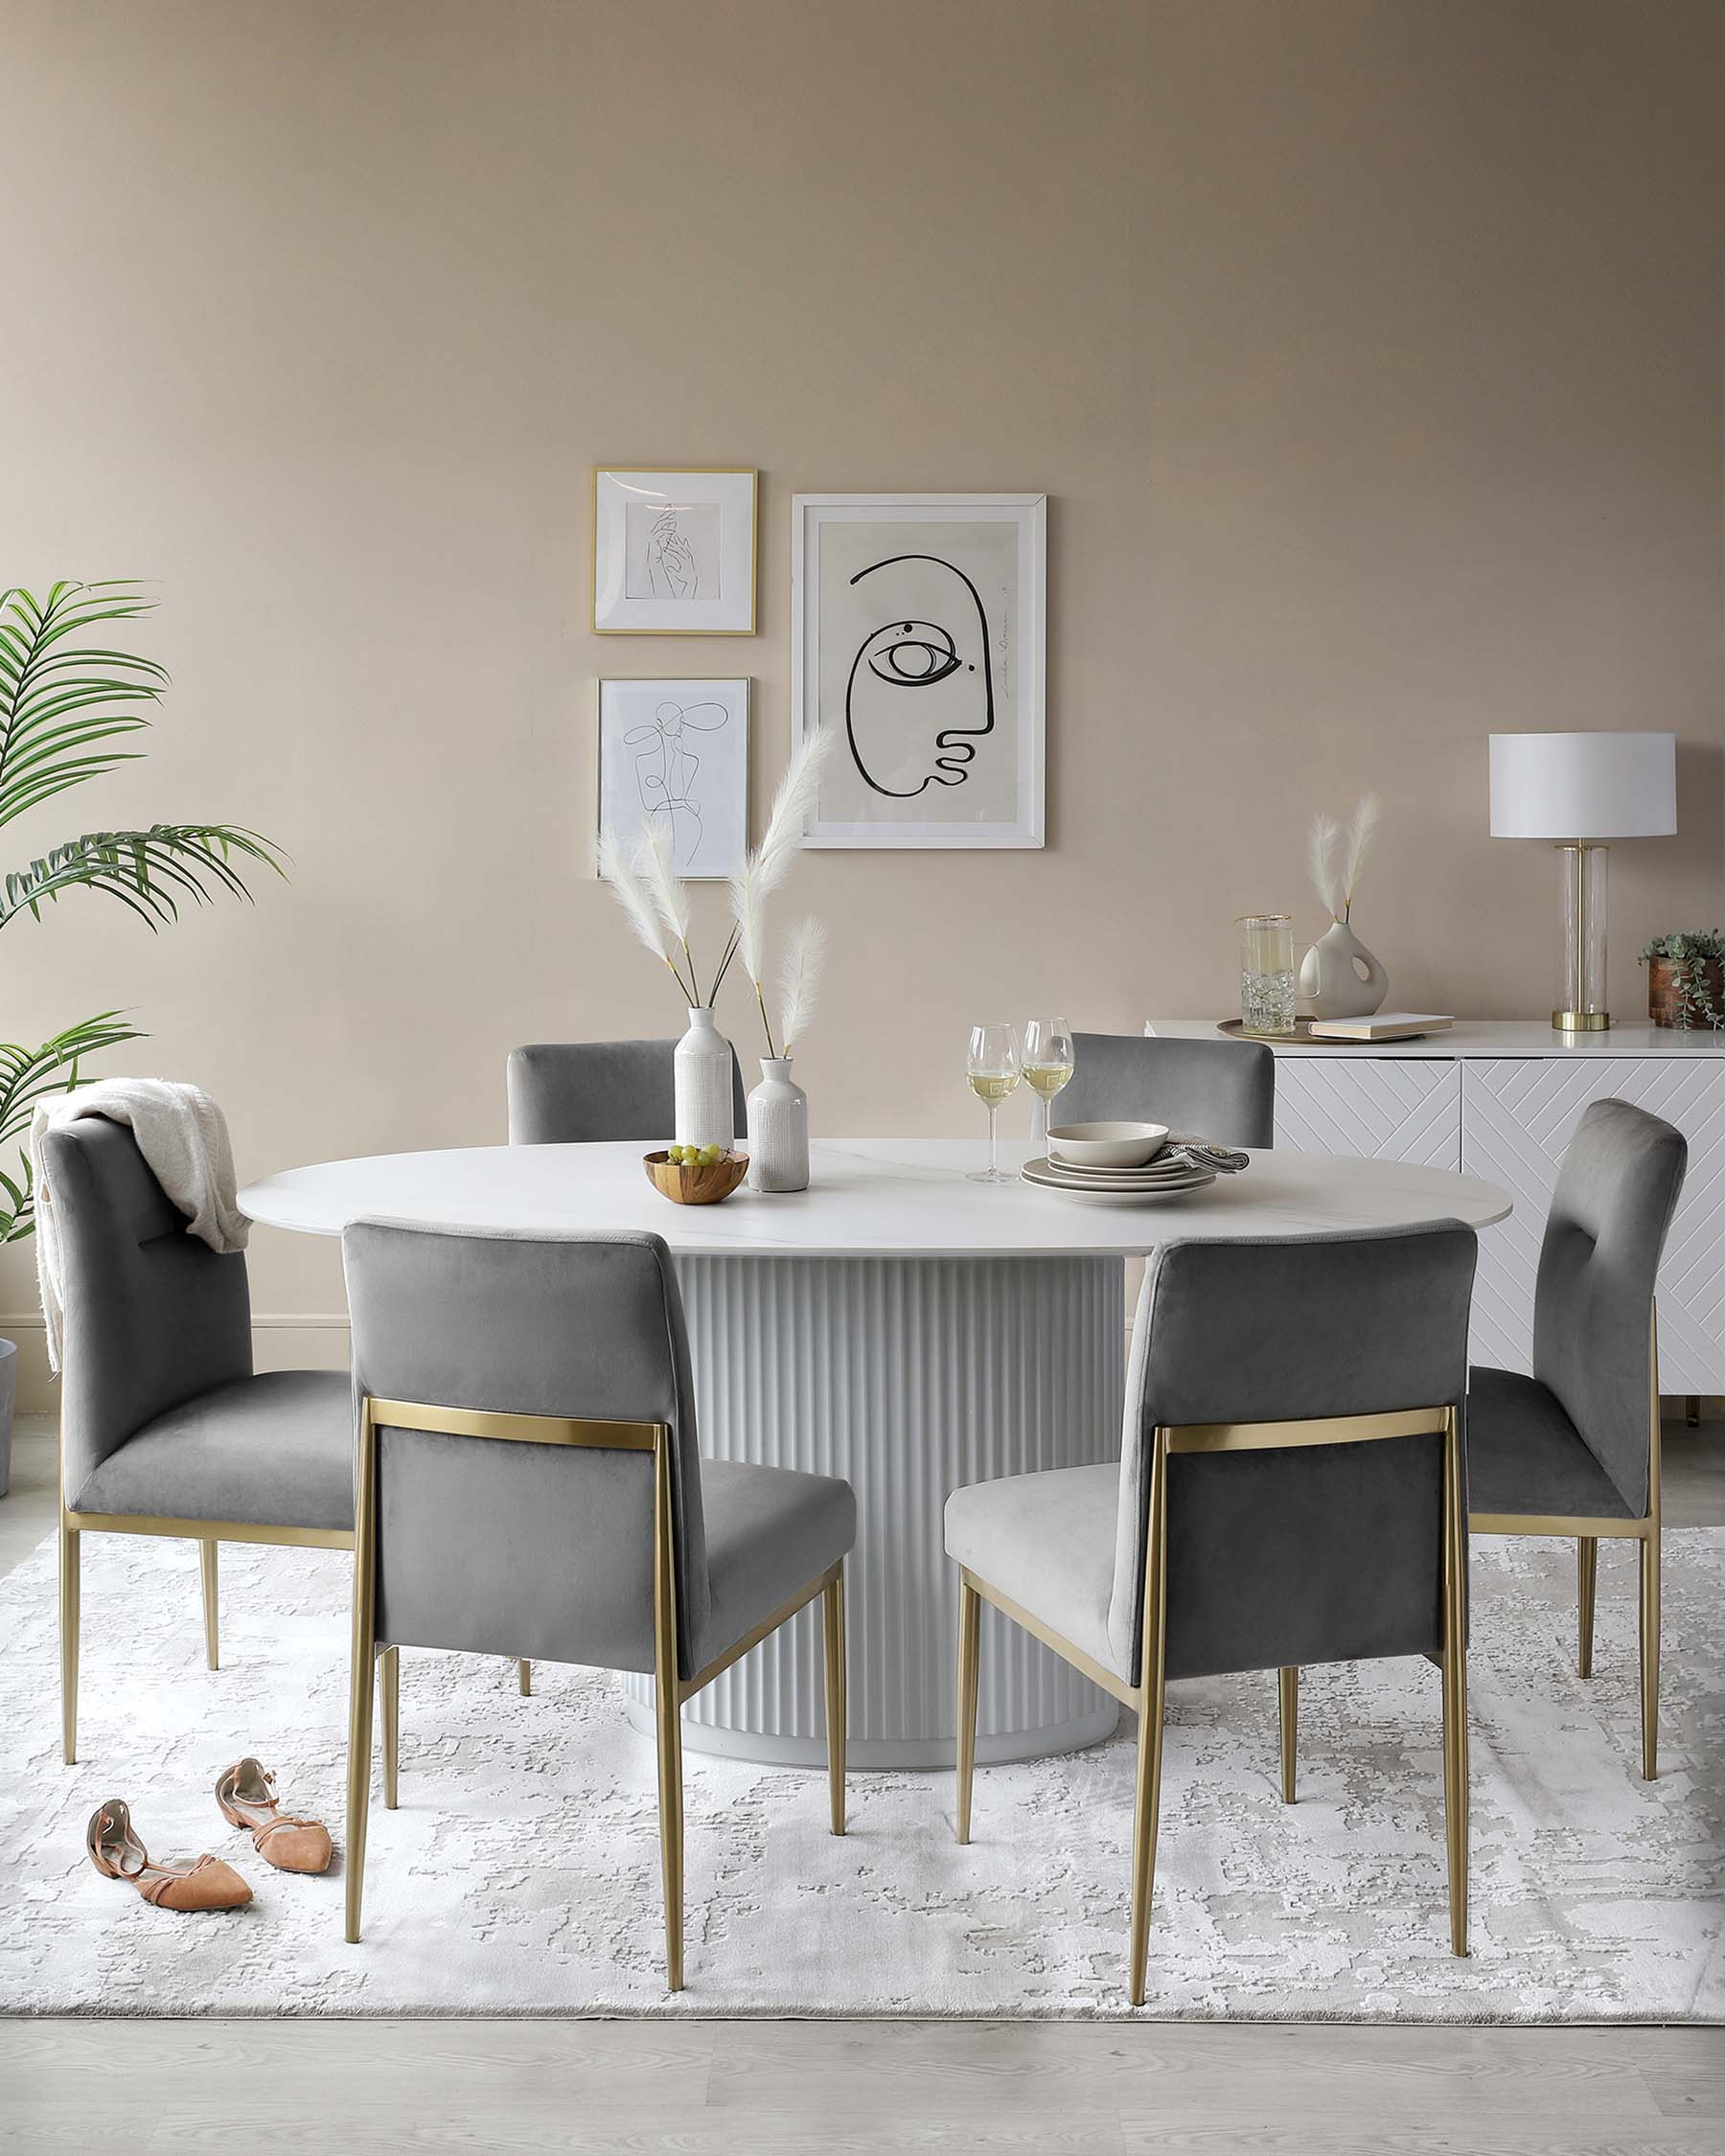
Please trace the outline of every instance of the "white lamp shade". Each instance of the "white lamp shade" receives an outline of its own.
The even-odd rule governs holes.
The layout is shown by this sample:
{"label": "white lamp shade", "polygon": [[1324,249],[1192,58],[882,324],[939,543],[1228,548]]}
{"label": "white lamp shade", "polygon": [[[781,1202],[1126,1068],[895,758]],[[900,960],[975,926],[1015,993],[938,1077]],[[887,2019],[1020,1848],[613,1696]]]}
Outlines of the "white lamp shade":
{"label": "white lamp shade", "polygon": [[1567,840],[1664,836],[1676,833],[1675,736],[1669,731],[1606,731],[1490,734],[1490,828],[1492,837]]}

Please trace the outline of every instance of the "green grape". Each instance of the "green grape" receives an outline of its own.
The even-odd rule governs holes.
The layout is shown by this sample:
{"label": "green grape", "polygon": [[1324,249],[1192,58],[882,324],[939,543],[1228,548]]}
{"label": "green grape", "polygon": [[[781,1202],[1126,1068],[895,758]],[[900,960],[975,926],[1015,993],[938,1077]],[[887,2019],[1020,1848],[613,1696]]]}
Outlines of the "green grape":
{"label": "green grape", "polygon": [[708,1166],[716,1164],[723,1158],[722,1149],[715,1145],[707,1145],[700,1150],[698,1158],[700,1165]]}

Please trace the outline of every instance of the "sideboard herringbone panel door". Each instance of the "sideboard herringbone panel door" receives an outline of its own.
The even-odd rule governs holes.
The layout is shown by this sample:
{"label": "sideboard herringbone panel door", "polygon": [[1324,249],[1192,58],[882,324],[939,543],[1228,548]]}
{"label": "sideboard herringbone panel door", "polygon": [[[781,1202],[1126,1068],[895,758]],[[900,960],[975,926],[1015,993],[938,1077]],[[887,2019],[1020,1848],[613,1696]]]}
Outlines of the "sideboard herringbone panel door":
{"label": "sideboard herringbone panel door", "polygon": [[1455,1171],[1460,1167],[1460,1067],[1450,1060],[1280,1056],[1276,1063],[1275,1137],[1278,1149],[1403,1160]]}
{"label": "sideboard herringbone panel door", "polygon": [[1668,1394],[1714,1392],[1725,1386],[1725,1069],[1678,1059],[1584,1057],[1468,1061],[1462,1071],[1461,1168],[1509,1190],[1515,1204],[1511,1218],[1481,1234],[1471,1352],[1474,1361],[1523,1371],[1530,1369],[1534,1295],[1541,1238],[1563,1154],[1589,1102],[1608,1095],[1628,1101],[1675,1124],[1690,1141],[1689,1167],[1658,1282],[1661,1389]]}

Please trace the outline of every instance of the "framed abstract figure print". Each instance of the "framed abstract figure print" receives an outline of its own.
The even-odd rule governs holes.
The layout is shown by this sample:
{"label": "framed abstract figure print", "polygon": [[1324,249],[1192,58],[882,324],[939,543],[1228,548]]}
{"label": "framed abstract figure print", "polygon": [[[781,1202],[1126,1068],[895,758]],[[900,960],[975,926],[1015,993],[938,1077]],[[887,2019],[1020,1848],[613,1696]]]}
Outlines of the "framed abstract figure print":
{"label": "framed abstract figure print", "polygon": [[599,825],[615,830],[628,848],[653,825],[671,833],[675,872],[687,880],[727,879],[742,872],[748,846],[748,679],[607,678],[598,681]]}
{"label": "framed abstract figure print", "polygon": [[748,634],[754,633],[757,472],[748,468],[601,468],[593,473],[593,626],[596,632],[653,634]]}
{"label": "framed abstract figure print", "polygon": [[1038,848],[1044,844],[1046,497],[1039,494],[814,495],[793,497],[793,730],[797,739],[818,724],[841,737],[825,763],[806,843],[828,848]]}

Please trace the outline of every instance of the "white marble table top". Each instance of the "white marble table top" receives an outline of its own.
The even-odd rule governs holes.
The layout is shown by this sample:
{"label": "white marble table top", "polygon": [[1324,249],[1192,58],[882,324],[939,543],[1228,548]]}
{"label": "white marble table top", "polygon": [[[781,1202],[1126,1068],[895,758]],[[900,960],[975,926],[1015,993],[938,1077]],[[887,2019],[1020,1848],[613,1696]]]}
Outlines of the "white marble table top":
{"label": "white marble table top", "polygon": [[[677,1253],[771,1256],[1069,1256],[1139,1254],[1174,1238],[1271,1237],[1457,1218],[1478,1228],[1506,1218],[1512,1207],[1506,1192],[1477,1178],[1396,1161],[1259,1150],[1247,1170],[1183,1197],[1120,1210],[1082,1205],[1023,1183],[981,1185],[966,1178],[986,1160],[984,1140],[867,1139],[818,1143],[812,1148],[813,1186],[804,1194],[762,1196],[745,1187],[718,1206],[681,1206],[661,1197],[644,1176],[641,1143],[473,1148],[355,1158],[288,1170],[255,1182],[240,1192],[240,1207],[258,1224],[329,1236],[360,1216],[526,1231],[654,1229]],[[1001,1141],[1000,1164],[1015,1171],[1034,1149]]]}

